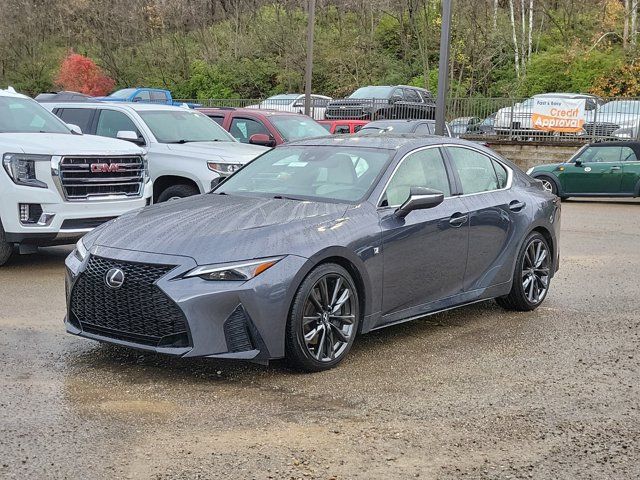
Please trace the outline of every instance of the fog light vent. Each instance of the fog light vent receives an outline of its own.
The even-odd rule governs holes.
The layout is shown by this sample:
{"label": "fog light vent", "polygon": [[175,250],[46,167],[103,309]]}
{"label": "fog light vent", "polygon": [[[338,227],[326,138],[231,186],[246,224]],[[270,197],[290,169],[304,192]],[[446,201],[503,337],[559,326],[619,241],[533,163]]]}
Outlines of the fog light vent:
{"label": "fog light vent", "polygon": [[224,331],[228,349],[229,352],[237,352],[253,350],[254,348],[249,330],[249,321],[243,307],[239,305],[224,323]]}
{"label": "fog light vent", "polygon": [[21,203],[19,206],[19,216],[21,224],[36,224],[39,220],[43,212],[41,205],[37,204],[25,204]]}

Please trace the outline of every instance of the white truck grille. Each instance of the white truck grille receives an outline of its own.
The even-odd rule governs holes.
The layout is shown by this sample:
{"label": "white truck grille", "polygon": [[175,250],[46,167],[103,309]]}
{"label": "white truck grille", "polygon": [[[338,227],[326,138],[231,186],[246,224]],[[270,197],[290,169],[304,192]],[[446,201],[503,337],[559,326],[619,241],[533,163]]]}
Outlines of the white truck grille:
{"label": "white truck grille", "polygon": [[138,197],[142,195],[144,180],[144,163],[141,156],[127,156],[125,157],[65,157],[61,159],[59,170],[60,182],[66,200],[83,200],[93,197],[110,197],[115,196]]}

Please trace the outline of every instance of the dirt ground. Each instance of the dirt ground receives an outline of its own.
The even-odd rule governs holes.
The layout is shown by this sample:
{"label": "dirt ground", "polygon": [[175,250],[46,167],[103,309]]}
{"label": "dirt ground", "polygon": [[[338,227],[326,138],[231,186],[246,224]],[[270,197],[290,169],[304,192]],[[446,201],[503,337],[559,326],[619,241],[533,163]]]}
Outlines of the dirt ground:
{"label": "dirt ground", "polygon": [[531,313],[507,313],[490,301],[359,337],[346,362],[332,371],[310,375],[291,372],[278,362],[269,366],[202,360],[176,360],[99,344],[64,333],[63,261],[70,248],[47,248],[37,255],[16,258],[0,272],[0,478],[31,479],[59,478],[82,479],[122,478],[143,479],[460,479],[640,479],[640,315],[640,200],[568,201],[563,204],[561,268],[542,307]]}

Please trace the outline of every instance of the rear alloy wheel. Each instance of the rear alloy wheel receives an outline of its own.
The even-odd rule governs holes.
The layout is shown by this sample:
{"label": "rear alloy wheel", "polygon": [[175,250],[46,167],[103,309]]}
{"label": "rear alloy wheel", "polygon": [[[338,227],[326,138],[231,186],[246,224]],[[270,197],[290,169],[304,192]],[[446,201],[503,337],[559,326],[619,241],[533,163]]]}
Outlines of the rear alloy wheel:
{"label": "rear alloy wheel", "polygon": [[359,309],[357,289],[349,273],[338,264],[324,264],[312,271],[302,283],[295,296],[287,326],[286,349],[287,360],[296,368],[308,371],[319,371],[329,369],[341,362],[351,348],[356,335],[359,319]]}
{"label": "rear alloy wheel", "polygon": [[506,309],[524,311],[533,310],[539,306],[547,295],[551,278],[552,259],[550,249],[545,238],[539,233],[533,232],[526,240],[519,254],[514,274],[512,289],[507,296],[496,299],[499,305]]}

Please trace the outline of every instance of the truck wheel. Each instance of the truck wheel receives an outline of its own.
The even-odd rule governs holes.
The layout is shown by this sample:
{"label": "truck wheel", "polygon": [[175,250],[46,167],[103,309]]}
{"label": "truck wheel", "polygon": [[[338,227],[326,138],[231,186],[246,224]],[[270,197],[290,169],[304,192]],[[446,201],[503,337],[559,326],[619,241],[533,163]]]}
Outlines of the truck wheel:
{"label": "truck wheel", "polygon": [[178,185],[173,185],[167,188],[158,196],[157,203],[168,201],[200,194],[197,188],[191,185],[180,184]]}
{"label": "truck wheel", "polygon": [[7,242],[5,238],[5,233],[0,223],[0,266],[4,265],[8,261],[11,256],[13,252],[13,245]]}

